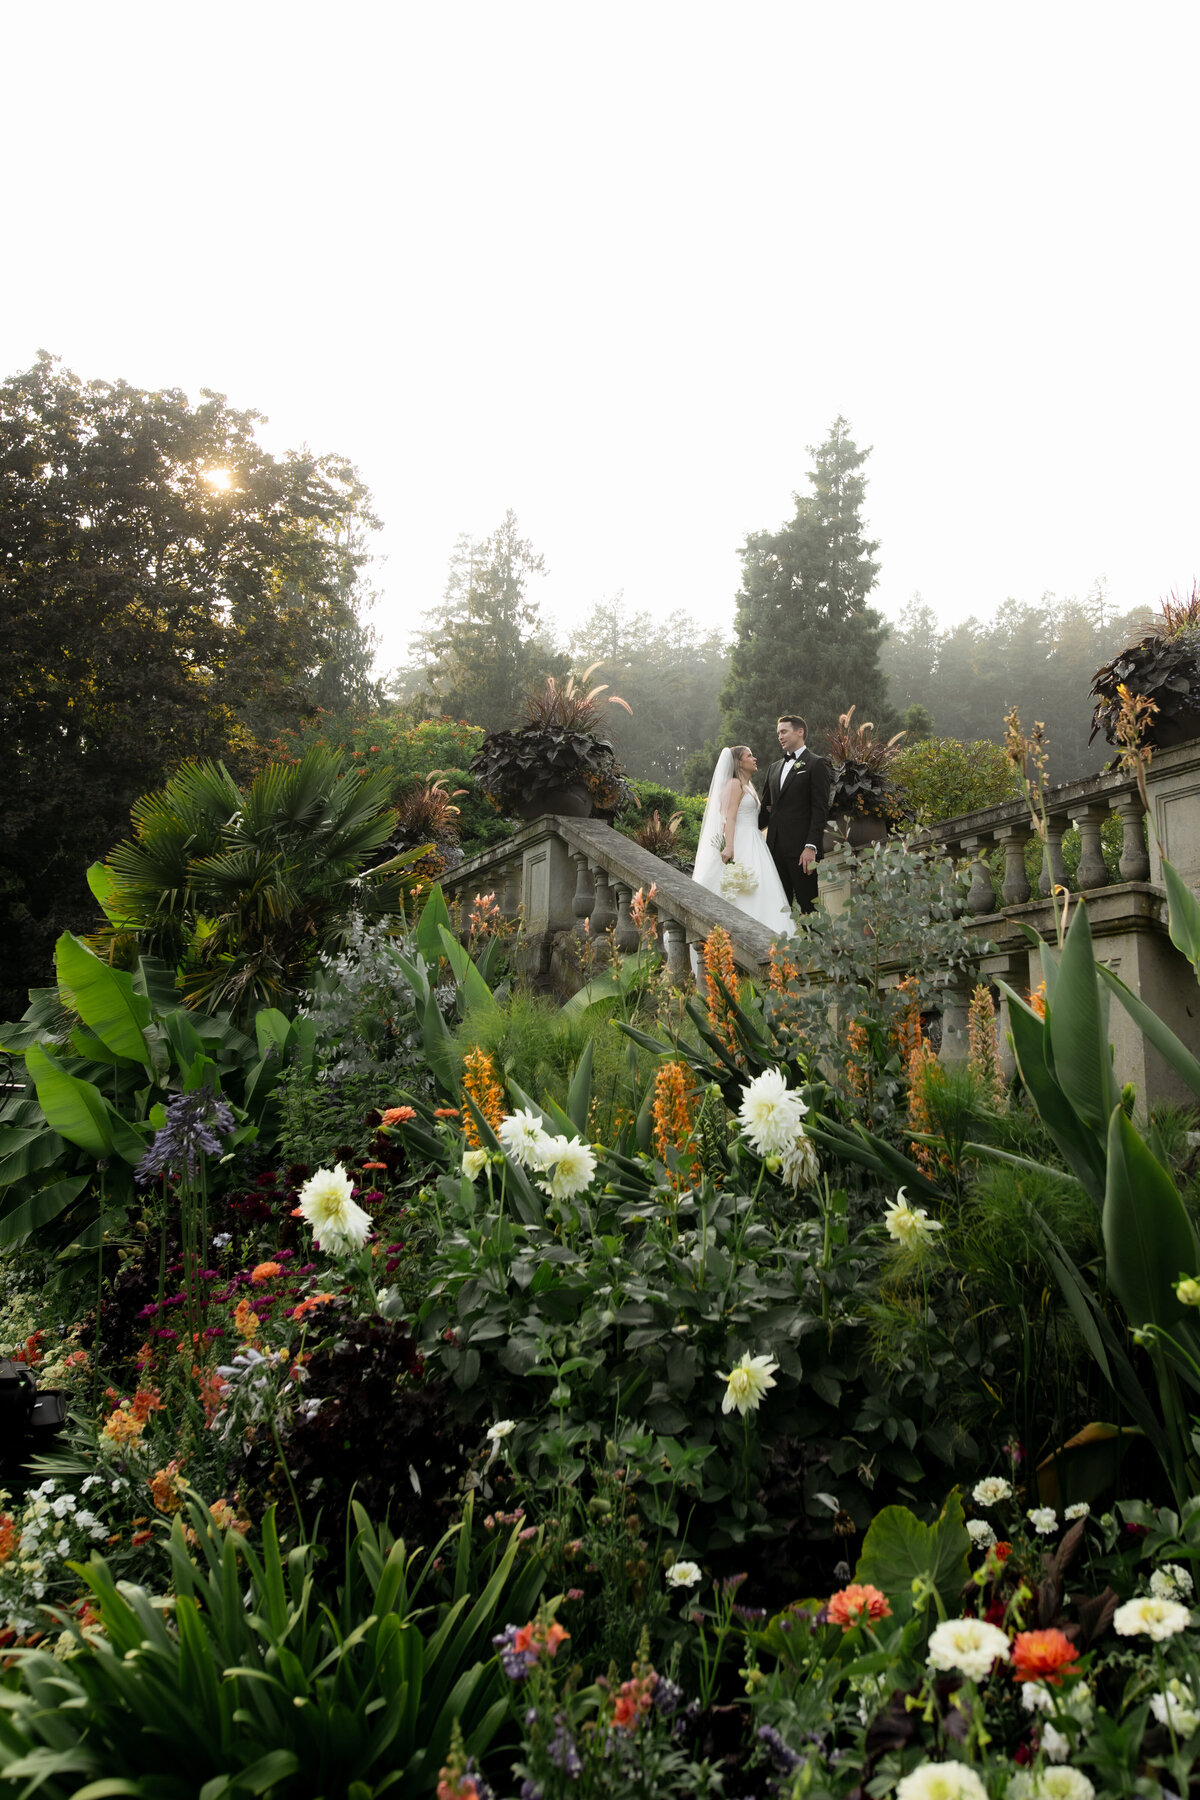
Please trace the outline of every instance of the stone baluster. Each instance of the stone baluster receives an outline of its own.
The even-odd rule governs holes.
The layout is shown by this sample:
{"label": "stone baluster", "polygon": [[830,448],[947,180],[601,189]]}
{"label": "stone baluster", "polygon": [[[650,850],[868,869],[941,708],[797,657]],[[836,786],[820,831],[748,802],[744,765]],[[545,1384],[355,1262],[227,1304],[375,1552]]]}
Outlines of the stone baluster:
{"label": "stone baluster", "polygon": [[1140,796],[1136,791],[1118,797],[1116,805],[1122,823],[1123,835],[1119,869],[1123,882],[1148,882],[1150,875],[1150,862],[1146,844],[1144,817]]}
{"label": "stone baluster", "polygon": [[631,954],[638,949],[640,939],[638,930],[632,919],[630,908],[634,890],[628,883],[619,881],[614,884],[617,896],[617,918],[614,940],[617,949],[624,954]]}
{"label": "stone baluster", "polygon": [[673,985],[680,986],[691,973],[685,929],[681,922],[660,915],[659,922],[667,968]]}
{"label": "stone baluster", "polygon": [[607,872],[601,865],[593,863],[595,901],[590,917],[590,933],[594,940],[604,937],[610,927],[616,924],[617,913]]}
{"label": "stone baluster", "polygon": [[689,928],[687,932],[686,945],[689,967],[693,975],[698,993],[702,998],[707,995],[707,981],[704,960],[704,950],[707,933]]}
{"label": "stone baluster", "polygon": [[573,928],[577,936],[587,935],[589,919],[595,904],[595,889],[587,855],[581,852],[575,852],[572,857],[576,865],[576,887],[573,906],[576,922]]}
{"label": "stone baluster", "polygon": [[971,882],[966,901],[967,911],[972,916],[988,915],[996,912],[996,903],[990,868],[984,857],[984,852],[992,843],[992,837],[990,833],[962,838],[961,851],[970,858]]}
{"label": "stone baluster", "polygon": [[1102,852],[1101,827],[1110,810],[1105,802],[1094,802],[1083,805],[1073,817],[1073,822],[1080,835],[1081,847],[1077,876],[1078,887],[1082,892],[1109,885],[1109,876]]}
{"label": "stone baluster", "polygon": [[1022,822],[997,826],[995,836],[1004,851],[1005,867],[1002,885],[1002,892],[1006,906],[1015,906],[1027,902],[1030,897],[1030,888],[1025,866],[1025,849],[1032,829]]}
{"label": "stone baluster", "polygon": [[1050,897],[1055,887],[1066,887],[1066,878],[1063,860],[1062,842],[1068,819],[1063,815],[1049,815],[1046,822],[1047,831],[1043,854],[1042,867],[1038,882],[1038,890],[1043,897]]}

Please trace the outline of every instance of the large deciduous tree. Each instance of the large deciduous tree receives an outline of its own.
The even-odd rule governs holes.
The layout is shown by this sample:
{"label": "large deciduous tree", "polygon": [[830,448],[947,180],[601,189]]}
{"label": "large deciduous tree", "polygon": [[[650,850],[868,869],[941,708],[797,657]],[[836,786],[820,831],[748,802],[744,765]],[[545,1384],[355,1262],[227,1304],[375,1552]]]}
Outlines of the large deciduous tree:
{"label": "large deciduous tree", "polygon": [[148,392],[122,382],[82,381],[44,353],[33,368],[0,384],[0,715],[5,761],[5,826],[0,838],[0,1008],[21,1011],[21,992],[48,962],[48,947],[63,926],[83,927],[94,915],[83,871],[127,829],[131,803],[189,756],[231,755],[323,702],[350,697],[365,681],[357,586],[371,519],[368,496],[351,465],[337,457],[268,454],[254,438],[261,415],[232,409],[221,395],[205,391],[195,406],[179,391]]}
{"label": "large deciduous tree", "polygon": [[878,652],[888,629],[880,614],[866,604],[878,578],[877,543],[867,538],[862,517],[865,481],[860,471],[870,451],[857,449],[845,418],[837,418],[824,444],[812,449],[811,494],[795,496],[795,517],[778,531],[752,533],[742,550],[743,580],[737,599],[734,648],[721,700],[724,741],[749,743],[762,759],[774,741],[776,720],[782,712],[799,712],[808,720],[810,739],[816,746],[850,705],[857,707],[856,720],[872,720],[879,731],[892,722]]}

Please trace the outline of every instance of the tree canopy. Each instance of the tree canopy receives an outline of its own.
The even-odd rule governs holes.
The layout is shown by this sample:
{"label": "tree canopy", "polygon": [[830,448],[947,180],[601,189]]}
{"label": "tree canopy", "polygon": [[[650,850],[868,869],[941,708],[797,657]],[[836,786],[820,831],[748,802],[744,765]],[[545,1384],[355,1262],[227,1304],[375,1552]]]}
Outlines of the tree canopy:
{"label": "tree canopy", "polygon": [[4,941],[3,1004],[21,1010],[21,994],[61,928],[85,924],[92,914],[83,872],[127,827],[131,803],[190,756],[231,756],[323,701],[339,703],[368,688],[360,610],[366,531],[375,525],[365,487],[345,459],[300,451],[274,457],[255,441],[261,414],[233,409],[221,395],[205,390],[195,406],[178,390],[148,392],[123,382],[83,381],[44,353],[32,368],[0,384],[0,714],[7,761],[5,831],[0,856],[0,937]]}
{"label": "tree canopy", "polygon": [[867,538],[862,516],[866,480],[860,472],[870,451],[857,449],[846,420],[839,416],[822,446],[812,448],[811,494],[795,495],[796,515],[778,531],[752,533],[742,550],[743,580],[737,599],[734,645],[727,679],[721,693],[722,725],[725,742],[748,742],[762,757],[774,741],[776,721],[782,712],[798,712],[805,717],[815,746],[850,706],[882,730],[892,722],[878,654],[887,629],[881,615],[866,604],[878,575],[877,542]]}

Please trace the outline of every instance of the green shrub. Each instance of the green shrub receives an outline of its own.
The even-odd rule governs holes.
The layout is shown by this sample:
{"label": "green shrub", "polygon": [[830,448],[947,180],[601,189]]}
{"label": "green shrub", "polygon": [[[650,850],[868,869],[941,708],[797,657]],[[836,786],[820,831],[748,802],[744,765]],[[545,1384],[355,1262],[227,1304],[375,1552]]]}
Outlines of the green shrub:
{"label": "green shrub", "polygon": [[927,826],[1020,797],[1020,787],[1002,746],[985,739],[965,742],[950,738],[928,738],[901,748],[894,760],[890,773],[919,826]]}

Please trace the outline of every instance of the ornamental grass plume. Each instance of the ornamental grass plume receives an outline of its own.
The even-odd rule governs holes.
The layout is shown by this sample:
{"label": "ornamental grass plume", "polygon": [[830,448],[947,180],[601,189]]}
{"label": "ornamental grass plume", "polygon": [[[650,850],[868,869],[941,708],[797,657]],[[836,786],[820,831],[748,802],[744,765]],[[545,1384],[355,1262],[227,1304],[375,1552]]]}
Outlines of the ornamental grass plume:
{"label": "ornamental grass plume", "polygon": [[997,1111],[1006,1107],[1007,1087],[1002,1069],[995,1004],[990,990],[986,984],[980,982],[973,991],[968,1012],[968,1030],[969,1044],[968,1067],[977,1080],[986,1103]]}
{"label": "ornamental grass plume", "polygon": [[690,1072],[684,1063],[676,1059],[660,1065],[655,1078],[652,1111],[655,1152],[659,1160],[666,1164],[668,1151],[675,1151],[679,1157],[675,1169],[668,1168],[668,1181],[677,1190],[686,1184],[692,1158],[690,1154],[685,1158],[682,1153],[690,1152],[694,1118],[694,1100]]}
{"label": "ornamental grass plume", "polygon": [[831,1624],[840,1625],[845,1632],[865,1620],[872,1621],[892,1616],[892,1609],[887,1596],[871,1584],[851,1583],[830,1598],[827,1608],[827,1617]]}
{"label": "ornamental grass plume", "polygon": [[[470,1097],[493,1131],[497,1131],[505,1116],[504,1092],[491,1054],[480,1046],[473,1046],[464,1056],[462,1084],[465,1093]],[[470,1147],[476,1149],[483,1148],[475,1120],[469,1109],[463,1108],[463,1127]]]}
{"label": "ornamental grass plume", "polygon": [[704,963],[706,982],[708,1018],[712,1029],[732,1055],[738,1056],[739,1048],[731,1000],[736,995],[738,982],[731,939],[722,926],[713,925],[704,944]]}

